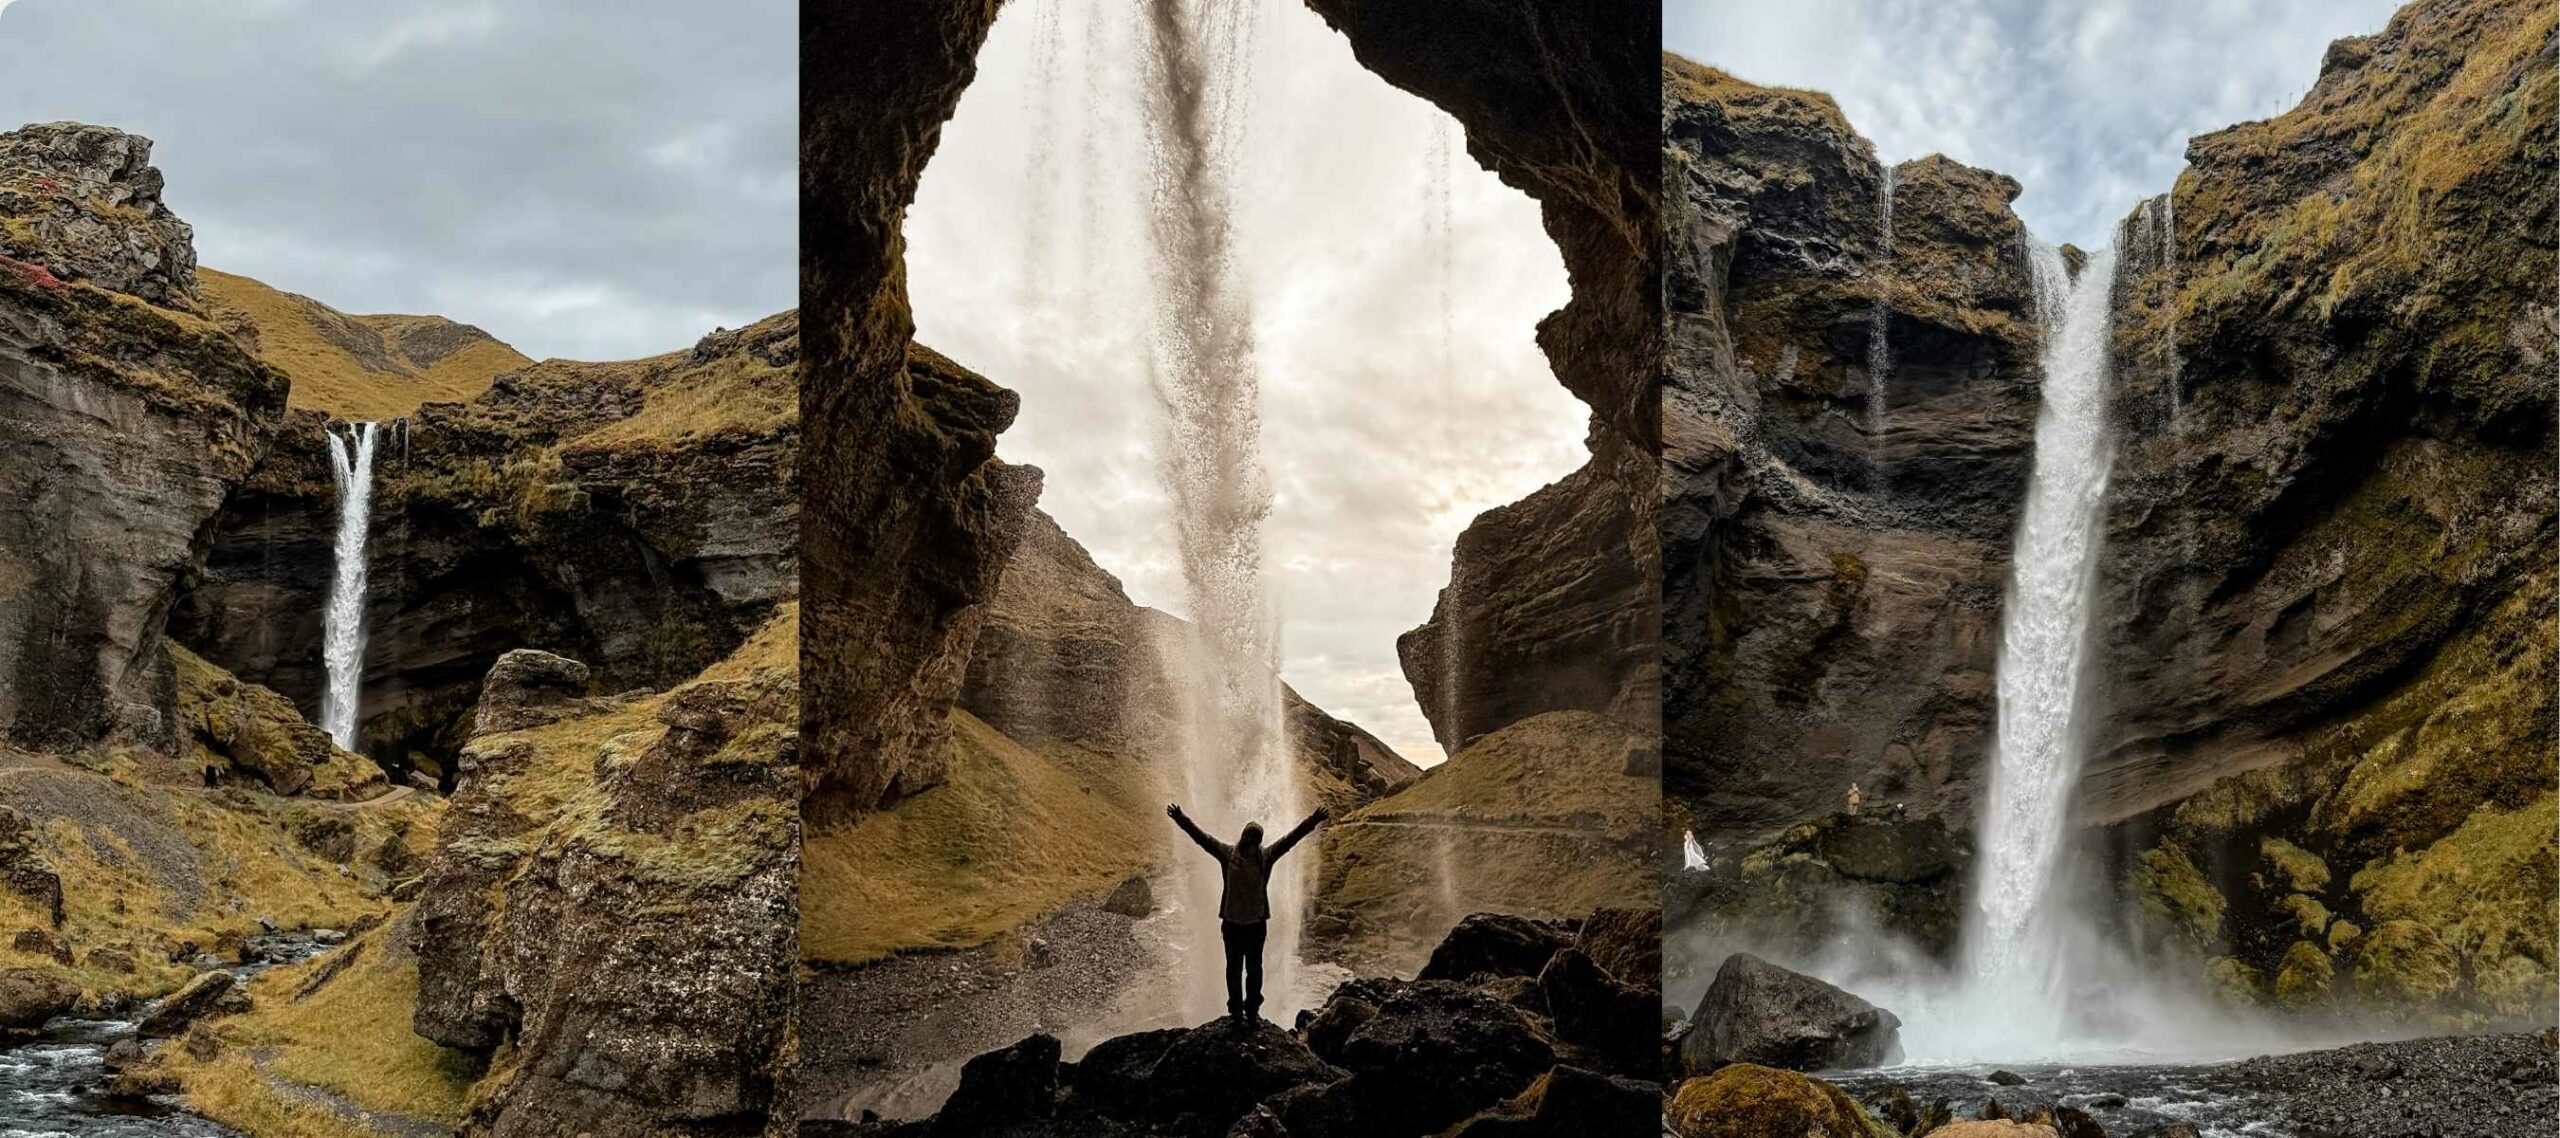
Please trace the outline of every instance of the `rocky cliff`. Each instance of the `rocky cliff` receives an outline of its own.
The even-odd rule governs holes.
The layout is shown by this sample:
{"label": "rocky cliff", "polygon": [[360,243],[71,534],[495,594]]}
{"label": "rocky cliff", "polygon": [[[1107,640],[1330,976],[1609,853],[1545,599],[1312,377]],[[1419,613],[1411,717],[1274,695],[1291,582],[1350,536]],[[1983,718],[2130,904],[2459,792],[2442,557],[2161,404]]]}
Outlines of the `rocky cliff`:
{"label": "rocky cliff", "polygon": [[1514,721],[1557,709],[1604,713],[1649,736],[1658,725],[1661,573],[1656,514],[1661,368],[1660,180],[1650,59],[1659,42],[1659,8],[1625,1],[1561,6],[1463,0],[1391,5],[1367,0],[1309,0],[1309,7],[1345,36],[1363,67],[1450,112],[1465,128],[1469,152],[1481,165],[1534,200],[1569,272],[1573,297],[1540,324],[1538,340],[1560,382],[1593,409],[1590,463],[1554,486],[1479,519],[1459,540],[1450,579],[1429,622],[1399,641],[1399,658],[1440,743],[1451,750]]}
{"label": "rocky cliff", "polygon": [[[378,457],[369,547],[368,638],[360,748],[391,764],[443,768],[463,741],[480,678],[503,651],[535,646],[587,660],[606,687],[665,686],[694,674],[735,647],[793,588],[797,570],[796,314],[785,313],[740,330],[714,332],[686,352],[604,365],[552,360],[500,376],[469,403],[427,403],[411,418],[386,426]],[[323,416],[296,411],[210,530],[203,577],[179,598],[172,632],[207,657],[316,713],[322,687],[321,628],[337,526],[337,492],[328,470]]]}
{"label": "rocky cliff", "polygon": [[2039,334],[2013,180],[1933,156],[1887,171],[1824,95],[1756,86],[1672,55],[1663,59],[1663,121],[1670,258],[1663,527],[1666,556],[1665,786],[1679,823],[1715,840],[1751,841],[1830,812],[1853,780],[1875,797],[1970,820],[1972,783],[1989,743],[2000,599],[2008,572],[2008,537],[2024,495],[2037,396]]}
{"label": "rocky cliff", "polygon": [[803,662],[812,692],[805,728],[809,818],[816,827],[849,822],[942,777],[937,765],[984,601],[991,596],[1039,486],[1039,471],[997,461],[994,442],[1019,408],[1014,394],[914,343],[904,275],[903,215],[941,130],[975,72],[975,56],[998,11],[994,0],[945,5],[897,0],[888,4],[815,4],[803,11],[802,190],[803,305],[812,316],[800,397],[807,432],[808,518],[802,534],[809,644],[826,646]]}
{"label": "rocky cliff", "polygon": [[36,748],[79,747],[117,735],[165,744],[176,687],[160,637],[171,600],[201,558],[200,537],[262,450],[283,411],[287,383],[194,310],[195,277],[189,230],[164,207],[147,140],[104,128],[55,123],[0,135],[0,497],[11,504],[0,516],[0,739]]}
{"label": "rocky cliff", "polygon": [[446,1047],[503,1059],[478,1091],[462,1133],[493,1135],[749,1134],[761,1127],[787,1065],[785,1045],[796,953],[799,832],[796,756],[798,611],[786,603],[734,653],[669,692],[587,696],[593,675],[580,663],[531,649],[508,653],[484,683],[458,787],[407,927],[418,970],[415,1031]]}
{"label": "rocky cliff", "polygon": [[2116,290],[2115,459],[2099,615],[2108,702],[2082,794],[2088,815],[2116,827],[2128,877],[2168,938],[2212,955],[2258,997],[2304,1007],[2350,998],[2458,1018],[2548,1014],[2560,945],[2554,910],[2554,492],[2555,220],[2554,13],[2485,0],[2423,0],[2401,10],[2380,34],[2333,43],[2313,89],[2287,114],[2194,139],[2175,189],[2128,217]]}

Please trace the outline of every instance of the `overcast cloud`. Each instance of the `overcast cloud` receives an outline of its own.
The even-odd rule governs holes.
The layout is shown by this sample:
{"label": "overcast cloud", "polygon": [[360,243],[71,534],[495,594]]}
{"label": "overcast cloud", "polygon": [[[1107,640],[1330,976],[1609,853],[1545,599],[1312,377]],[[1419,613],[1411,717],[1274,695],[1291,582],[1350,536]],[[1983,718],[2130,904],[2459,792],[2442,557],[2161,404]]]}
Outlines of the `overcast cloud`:
{"label": "overcast cloud", "polygon": [[[1588,411],[1560,387],[1534,343],[1534,323],[1568,297],[1563,267],[1530,202],[1467,159],[1453,119],[1359,68],[1345,41],[1293,0],[1259,0],[1253,99],[1238,183],[1241,261],[1255,300],[1263,382],[1263,439],[1278,498],[1267,532],[1268,579],[1283,619],[1284,676],[1312,701],[1373,731],[1419,763],[1440,758],[1394,655],[1394,638],[1428,617],[1457,533],[1480,511],[1519,498],[1580,465]],[[1044,507],[1144,604],[1181,613],[1183,594],[1154,463],[1157,418],[1146,376],[1145,153],[1137,116],[1134,5],[1126,0],[1014,0],[999,20],[908,217],[909,269],[920,340],[1021,393],[1024,411],[1000,444],[1006,458],[1046,468]],[[1435,137],[1450,149],[1446,228],[1432,174]]]}
{"label": "overcast cloud", "polygon": [[195,226],[201,263],[312,296],[344,311],[434,313],[479,326],[534,357],[622,359],[679,349],[716,326],[737,326],[796,305],[797,7],[791,0],[563,0],[534,4],[473,0],[14,0],[0,14],[0,127],[65,119],[113,125],[152,137],[173,210]]}
{"label": "overcast cloud", "polygon": [[2309,89],[2330,40],[2380,31],[2398,5],[2384,0],[1865,0],[1665,0],[1667,47],[1755,82],[1828,91],[1885,160],[1896,162],[1935,153],[2011,175],[2026,188],[2015,207],[2036,235],[2048,241],[2100,246],[2139,199],[2167,191],[2181,168],[2188,138],[2285,111]]}

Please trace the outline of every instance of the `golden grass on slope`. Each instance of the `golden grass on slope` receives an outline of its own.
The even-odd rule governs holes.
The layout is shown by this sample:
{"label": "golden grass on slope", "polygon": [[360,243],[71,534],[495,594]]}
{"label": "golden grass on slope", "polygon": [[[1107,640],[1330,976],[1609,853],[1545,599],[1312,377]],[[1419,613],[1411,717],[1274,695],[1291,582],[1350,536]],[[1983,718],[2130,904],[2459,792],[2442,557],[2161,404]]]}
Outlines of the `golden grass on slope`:
{"label": "golden grass on slope", "polygon": [[[289,407],[317,409],[337,418],[384,420],[410,415],[423,401],[464,402],[486,390],[495,376],[532,363],[505,343],[482,336],[435,360],[415,360],[399,346],[407,333],[441,330],[451,324],[440,318],[402,315],[356,316],[342,314],[306,297],[277,290],[255,279],[199,268],[199,285],[208,307],[219,316],[233,314],[246,319],[257,331],[257,356],[292,379]],[[378,347],[378,353],[350,351],[342,340]]]}
{"label": "golden grass on slope", "polygon": [[760,437],[797,422],[799,391],[797,367],[776,367],[746,347],[797,328],[797,313],[784,313],[737,330],[738,345],[695,365],[687,362],[691,353],[675,353],[638,363],[665,368],[664,374],[649,385],[642,409],[630,417],[602,425],[577,437],[576,445],[607,447],[635,442],[685,446],[718,435]]}
{"label": "golden grass on slope", "polygon": [[835,964],[861,964],[904,950],[981,945],[1077,898],[1107,889],[1162,858],[1169,827],[1161,824],[1153,780],[1131,762],[1065,748],[1048,754],[1027,749],[966,712],[954,711],[949,780],[849,828],[805,839],[801,884],[801,949],[804,960]]}
{"label": "golden grass on slope", "polygon": [[219,1022],[216,1029],[225,1041],[266,1056],[269,1073],[337,1094],[367,1109],[458,1122],[485,1064],[467,1053],[443,1048],[414,1033],[411,1025],[419,994],[416,958],[395,952],[391,932],[399,924],[398,915],[336,953],[358,952],[354,962],[305,1000],[293,1001],[294,994],[330,957],[265,972],[250,984],[256,1007],[250,1014]]}
{"label": "golden grass on slope", "polygon": [[267,1083],[245,1056],[226,1052],[210,1060],[194,1060],[177,1047],[164,1048],[168,1069],[184,1080],[186,1106],[195,1112],[237,1130],[261,1138],[381,1138],[380,1132],[343,1118],[320,1104],[299,1101]]}

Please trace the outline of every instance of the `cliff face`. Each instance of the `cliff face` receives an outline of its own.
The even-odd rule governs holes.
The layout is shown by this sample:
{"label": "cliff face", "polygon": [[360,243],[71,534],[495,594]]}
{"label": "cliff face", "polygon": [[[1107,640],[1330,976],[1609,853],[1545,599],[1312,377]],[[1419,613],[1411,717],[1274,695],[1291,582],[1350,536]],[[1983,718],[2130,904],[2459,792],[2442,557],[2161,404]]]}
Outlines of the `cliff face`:
{"label": "cliff face", "polygon": [[1039,473],[995,460],[995,438],[1018,410],[1013,394],[913,343],[899,226],[941,129],[975,71],[975,55],[998,11],[993,0],[933,6],[901,0],[892,4],[814,4],[803,11],[802,190],[803,303],[812,317],[800,397],[807,431],[808,519],[802,533],[809,643],[825,647],[802,662],[813,692],[804,726],[809,817],[816,826],[849,822],[933,780],[983,603],[992,594],[1038,489]]}
{"label": "cliff face", "polygon": [[1451,575],[1430,622],[1400,639],[1398,655],[1439,740],[1452,750],[1507,724],[1548,711],[1581,710],[1613,716],[1642,734],[1656,729],[1660,675],[1660,552],[1656,534],[1657,460],[1661,437],[1660,183],[1649,59],[1659,39],[1659,9],[1631,1],[1559,6],[1496,0],[1387,4],[1364,0],[1309,0],[1309,7],[1345,36],[1363,67],[1446,110],[1464,126],[1471,156],[1536,202],[1572,279],[1572,299],[1540,323],[1538,339],[1561,383],[1593,408],[1592,459],[1583,469],[1526,500],[1480,517],[1459,540]]}
{"label": "cliff face", "polygon": [[2116,470],[2110,497],[2100,630],[2109,705],[2083,797],[2092,817],[2118,822],[2131,881],[2177,940],[2236,959],[2274,999],[2325,1004],[2330,971],[2368,997],[2468,1016],[2546,1011],[2554,982],[2553,628],[2555,275],[2553,13],[2477,0],[2426,0],[2403,9],[2382,33],[2332,44],[2317,84],[2291,112],[2195,139],[2176,189],[2128,218],[2116,295]]}
{"label": "cliff face", "polygon": [[103,128],[54,124],[0,135],[0,497],[11,504],[0,516],[0,739],[35,748],[78,747],[118,734],[153,743],[167,743],[175,688],[160,637],[172,596],[196,566],[200,535],[251,466],[283,410],[286,381],[193,311],[193,256],[187,228],[159,202],[160,175],[148,165],[149,141]]}
{"label": "cliff face", "polygon": [[796,757],[798,615],[788,603],[734,653],[672,691],[587,698],[584,666],[543,652],[510,652],[487,680],[462,774],[408,928],[420,975],[414,1029],[436,1043],[484,1055],[507,1047],[510,1059],[478,1089],[464,1135],[727,1135],[757,1131],[783,1077],[796,948],[799,835]]}
{"label": "cliff face", "polygon": [[[2039,334],[2014,181],[1932,156],[1885,171],[1824,95],[1755,86],[1675,56],[1663,58],[1663,156],[1671,219],[1663,527],[1666,561],[1665,787],[1680,823],[1716,840],[1754,840],[1830,812],[1853,780],[1877,798],[1970,821],[1972,787],[1990,740],[1994,669],[2010,532],[2024,495],[2037,399]],[[1892,219],[1888,249],[1885,192],[1890,172]]]}
{"label": "cliff face", "polygon": [[[386,426],[378,449],[368,559],[368,641],[361,746],[386,761],[448,760],[462,743],[481,676],[502,652],[530,645],[586,659],[607,687],[664,686],[692,675],[733,648],[793,589],[797,558],[796,314],[783,314],[742,329],[711,334],[689,351],[611,365],[550,361],[502,376],[468,404],[428,403],[412,419]],[[209,658],[316,711],[322,689],[321,621],[334,553],[338,503],[319,414],[297,411],[211,531],[203,580],[180,599],[173,632]]]}
{"label": "cliff face", "polygon": [[[1172,774],[1180,747],[1181,697],[1166,673],[1166,648],[1191,633],[1186,622],[1129,602],[1119,583],[1045,513],[1035,509],[981,621],[957,705],[1005,735],[1027,744],[1068,743]],[[1344,812],[1410,783],[1421,771],[1364,729],[1334,718],[1282,684],[1288,739],[1318,800],[1337,812]]]}

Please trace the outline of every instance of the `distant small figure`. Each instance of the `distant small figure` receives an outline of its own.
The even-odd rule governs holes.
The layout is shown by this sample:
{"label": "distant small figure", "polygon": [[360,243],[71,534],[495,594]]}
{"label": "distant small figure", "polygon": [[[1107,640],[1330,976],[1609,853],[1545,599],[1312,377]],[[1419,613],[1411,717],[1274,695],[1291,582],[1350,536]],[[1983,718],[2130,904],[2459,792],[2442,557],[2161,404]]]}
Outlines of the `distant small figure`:
{"label": "distant small figure", "polygon": [[1683,831],[1683,859],[1684,869],[1694,872],[1708,870],[1711,866],[1709,857],[1693,831]]}
{"label": "distant small figure", "polygon": [[1847,806],[1847,814],[1853,817],[1860,816],[1864,795],[1859,785],[1853,782],[1848,788],[1846,796]]}
{"label": "distant small figure", "polygon": [[217,789],[220,783],[221,768],[213,764],[207,764],[202,767],[201,772],[204,788],[209,789]]}
{"label": "distant small figure", "polygon": [[1167,814],[1196,844],[1219,860],[1223,868],[1223,890],[1220,911],[1229,1015],[1240,1019],[1256,1017],[1262,1002],[1263,952],[1269,917],[1267,887],[1271,866],[1330,816],[1321,806],[1268,849],[1262,843],[1263,830],[1258,823],[1247,822],[1234,846],[1215,840],[1196,826],[1177,805],[1168,805]]}
{"label": "distant small figure", "polygon": [[1896,823],[1901,823],[1907,821],[1907,811],[1905,802],[1897,801],[1890,808],[1890,820]]}

